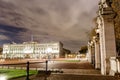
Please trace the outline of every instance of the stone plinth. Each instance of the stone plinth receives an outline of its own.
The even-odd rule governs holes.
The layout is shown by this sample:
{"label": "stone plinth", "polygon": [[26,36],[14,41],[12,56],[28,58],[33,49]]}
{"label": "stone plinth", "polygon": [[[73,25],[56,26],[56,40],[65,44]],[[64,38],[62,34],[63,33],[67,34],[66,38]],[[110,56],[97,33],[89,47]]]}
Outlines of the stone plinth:
{"label": "stone plinth", "polygon": [[116,57],[116,50],[115,39],[114,28],[114,24],[113,20],[115,15],[114,16],[114,12],[113,12],[111,7],[107,6],[106,7],[102,6],[105,4],[101,3],[100,5],[101,5],[99,12],[98,18],[97,19],[98,27],[100,31],[99,33],[100,43],[101,60],[101,73],[102,75],[106,75],[109,74],[110,70],[110,60],[109,62],[110,57]]}
{"label": "stone plinth", "polygon": [[110,60],[110,75],[114,76],[116,73],[120,73],[120,62],[119,58],[113,57],[111,57]]}

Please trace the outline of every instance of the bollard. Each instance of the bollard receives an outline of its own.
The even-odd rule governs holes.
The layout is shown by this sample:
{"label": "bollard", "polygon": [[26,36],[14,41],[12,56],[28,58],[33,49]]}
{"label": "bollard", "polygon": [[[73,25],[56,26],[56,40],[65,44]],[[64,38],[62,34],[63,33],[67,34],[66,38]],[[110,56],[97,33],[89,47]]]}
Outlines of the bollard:
{"label": "bollard", "polygon": [[46,59],[46,74],[48,70],[48,61]]}
{"label": "bollard", "polygon": [[26,73],[26,80],[30,80],[29,77],[29,60],[27,63],[26,70],[27,68]]}

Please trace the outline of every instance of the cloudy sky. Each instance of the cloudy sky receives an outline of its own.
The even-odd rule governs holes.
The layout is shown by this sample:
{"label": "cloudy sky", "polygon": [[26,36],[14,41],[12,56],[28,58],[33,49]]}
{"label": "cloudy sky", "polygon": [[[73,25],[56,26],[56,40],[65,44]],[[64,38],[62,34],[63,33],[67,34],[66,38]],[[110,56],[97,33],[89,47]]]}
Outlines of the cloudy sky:
{"label": "cloudy sky", "polygon": [[13,42],[19,43],[25,41],[30,41],[31,37],[32,34],[33,36],[35,41],[44,42],[59,41],[63,42],[65,48],[75,51],[79,50],[80,46],[85,45],[86,45],[88,40],[88,36],[90,31],[94,26],[94,24],[93,19],[97,16],[96,13],[96,12],[98,8],[98,4],[99,0],[0,0],[0,45],[3,45],[1,44],[15,41]]}

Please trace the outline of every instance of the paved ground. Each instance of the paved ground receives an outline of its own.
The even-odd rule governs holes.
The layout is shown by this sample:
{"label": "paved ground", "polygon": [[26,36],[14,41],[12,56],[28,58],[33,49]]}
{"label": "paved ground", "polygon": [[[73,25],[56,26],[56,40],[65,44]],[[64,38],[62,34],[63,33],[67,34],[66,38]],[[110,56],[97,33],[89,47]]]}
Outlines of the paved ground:
{"label": "paved ground", "polygon": [[[94,67],[92,65],[85,61],[83,62],[69,62],[55,61],[48,61],[48,68],[51,69],[94,69]],[[22,61],[24,60],[20,61],[10,61],[0,62],[0,65],[1,63],[3,67],[3,64],[9,64],[11,65],[6,65],[4,66],[15,67],[13,66],[20,67],[26,67],[26,64],[16,65],[13,64],[26,63],[26,61]],[[31,68],[38,68],[39,69],[47,67],[46,66],[46,65],[45,61],[30,61],[30,69]],[[33,62],[42,62],[44,63],[39,63],[31,64],[31,63],[35,63]]]}
{"label": "paved ground", "polygon": [[49,77],[35,77],[31,80],[117,80],[113,77],[107,76],[100,76],[96,75],[98,76],[94,75],[77,75],[63,74],[58,74],[54,75],[50,75]]}
{"label": "paved ground", "polygon": [[[109,76],[95,75],[80,75],[66,74],[52,74],[48,77],[43,76],[45,77],[42,76],[38,76],[34,75],[30,77],[30,80],[120,80],[120,79],[114,78],[116,77]],[[25,80],[26,79],[24,76],[23,78],[11,79],[12,80]]]}
{"label": "paved ground", "polygon": [[[35,76],[37,75],[30,76],[30,80],[118,80],[117,78],[110,76],[104,76],[100,75],[100,71],[99,70],[95,70],[93,66],[89,63],[85,61],[81,62],[71,62],[73,63],[68,62],[54,61],[55,62],[50,62],[48,63],[49,69],[54,70],[54,69],[58,69],[59,71],[59,69],[63,71],[63,73],[56,73],[55,75],[55,73],[48,76],[47,77],[43,76]],[[38,63],[36,64],[31,64],[30,66],[31,68],[35,68],[37,67],[39,69],[45,68],[45,63]],[[22,77],[21,78],[13,79],[10,80],[25,80],[26,78],[27,77]],[[25,67],[27,65],[15,65],[19,67],[21,66]],[[8,62],[11,63],[12,65],[12,62]],[[16,62],[18,63],[17,60]]]}

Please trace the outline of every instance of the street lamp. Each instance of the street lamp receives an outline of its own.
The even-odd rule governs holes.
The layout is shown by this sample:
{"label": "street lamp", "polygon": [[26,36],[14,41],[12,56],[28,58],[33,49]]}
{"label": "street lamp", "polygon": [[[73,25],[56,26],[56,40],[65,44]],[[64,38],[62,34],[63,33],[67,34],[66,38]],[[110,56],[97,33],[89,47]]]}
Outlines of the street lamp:
{"label": "street lamp", "polygon": [[52,52],[52,48],[47,48],[47,52],[49,53]]}
{"label": "street lamp", "polygon": [[7,80],[7,76],[4,75],[0,75],[0,80]]}

